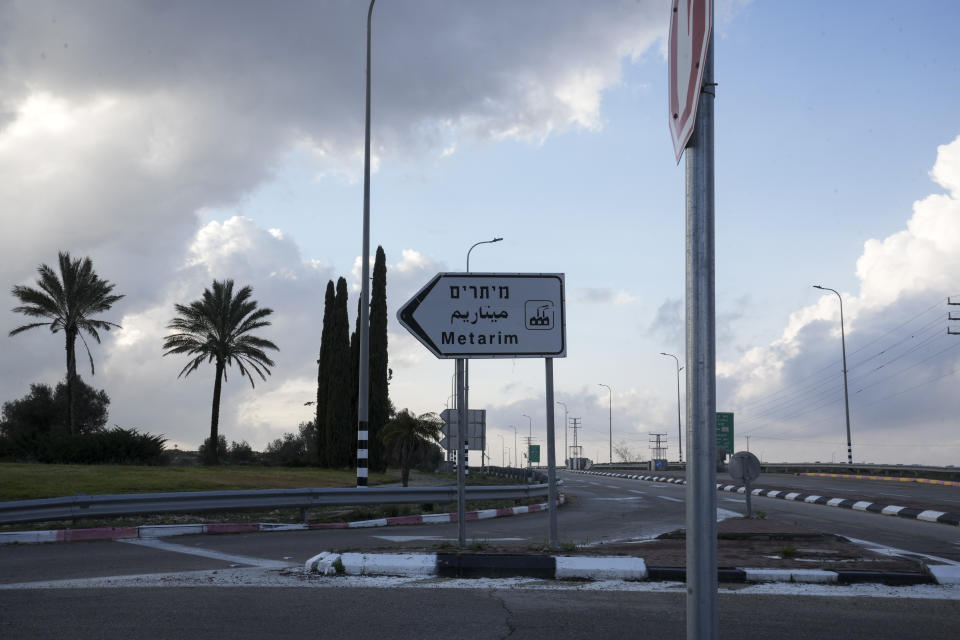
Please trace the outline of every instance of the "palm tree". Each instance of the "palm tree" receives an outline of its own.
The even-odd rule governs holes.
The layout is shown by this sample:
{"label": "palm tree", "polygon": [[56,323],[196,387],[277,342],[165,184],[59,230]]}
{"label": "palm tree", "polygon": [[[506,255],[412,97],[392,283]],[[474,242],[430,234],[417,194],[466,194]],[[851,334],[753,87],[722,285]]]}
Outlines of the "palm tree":
{"label": "palm tree", "polygon": [[442,421],[433,413],[427,413],[416,416],[407,409],[403,409],[392,419],[385,424],[378,434],[385,447],[393,452],[401,467],[401,480],[403,488],[408,486],[409,474],[411,465],[417,452],[438,440],[442,430]]}
{"label": "palm tree", "polygon": [[48,326],[52,333],[64,331],[66,343],[67,379],[67,421],[69,433],[75,433],[76,409],[76,371],[75,342],[79,335],[88,355],[92,376],[94,372],[94,361],[82,332],[86,332],[100,344],[99,330],[109,331],[113,327],[121,328],[118,324],[93,318],[94,314],[109,310],[113,304],[125,296],[111,294],[114,285],[102,279],[94,272],[90,258],[71,260],[69,252],[59,252],[59,276],[47,264],[41,264],[38,270],[40,277],[37,282],[38,288],[17,285],[12,288],[12,293],[22,304],[12,310],[28,316],[46,320],[28,324],[9,331],[11,336],[36,327]]}
{"label": "palm tree", "polygon": [[217,464],[218,423],[222,381],[226,379],[226,366],[236,363],[242,376],[246,376],[254,388],[253,371],[265,380],[274,363],[265,353],[265,349],[279,350],[271,341],[248,334],[252,331],[271,324],[265,318],[274,312],[268,308],[257,308],[257,302],[250,299],[253,289],[247,285],[233,294],[234,280],[214,281],[211,289],[205,289],[202,298],[187,305],[176,304],[175,309],[178,315],[171,320],[167,328],[176,332],[164,338],[164,356],[171,354],[186,354],[192,358],[177,376],[187,376],[205,361],[215,363],[215,379],[209,445],[206,447],[208,464]]}

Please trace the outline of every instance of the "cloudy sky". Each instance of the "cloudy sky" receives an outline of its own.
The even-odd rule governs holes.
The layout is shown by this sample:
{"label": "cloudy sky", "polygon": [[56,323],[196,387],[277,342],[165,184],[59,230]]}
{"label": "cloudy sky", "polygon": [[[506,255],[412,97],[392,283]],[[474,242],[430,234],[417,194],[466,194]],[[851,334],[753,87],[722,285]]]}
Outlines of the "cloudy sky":
{"label": "cloudy sky", "polygon": [[[193,301],[215,277],[250,284],[259,303],[274,309],[273,325],[261,332],[280,346],[272,376],[253,389],[233,371],[224,390],[220,432],[259,448],[312,416],[324,286],[331,277],[347,276],[355,305],[361,244],[365,0],[194,2],[0,0],[0,272],[3,336],[21,324],[9,287],[33,283],[39,263],[54,264],[58,249],[92,257],[99,273],[127,297],[102,317],[123,325],[91,348],[98,368],[92,383],[112,398],[110,423],[163,434],[182,448],[195,448],[208,433],[213,368],[177,379],[184,362],[162,355],[161,343],[175,303]],[[843,294],[854,458],[859,461],[952,464],[960,457],[960,336],[947,335],[948,297],[960,300],[960,58],[955,31],[960,9],[953,1],[847,3],[716,0],[716,133],[718,409],[736,413],[737,444],[771,460],[842,460],[845,440],[838,299],[810,285],[830,286]],[[436,272],[463,270],[470,245],[500,235],[504,242],[477,247],[470,258],[473,271],[566,273],[569,357],[555,363],[556,396],[581,423],[585,456],[603,461],[608,457],[608,403],[612,401],[613,440],[649,459],[649,433],[666,433],[670,458],[676,458],[677,377],[673,360],[658,354],[684,352],[684,175],[673,158],[667,123],[667,0],[484,2],[425,0],[379,0],[374,13],[371,236],[387,253],[393,403],[417,412],[441,411],[449,400],[453,362],[435,359],[392,318],[397,308]],[[542,360],[473,361],[470,406],[488,409],[488,451],[496,463],[529,430],[545,444],[544,372]],[[0,340],[0,400],[23,397],[32,382],[56,383],[65,372],[62,337],[41,329]]]}

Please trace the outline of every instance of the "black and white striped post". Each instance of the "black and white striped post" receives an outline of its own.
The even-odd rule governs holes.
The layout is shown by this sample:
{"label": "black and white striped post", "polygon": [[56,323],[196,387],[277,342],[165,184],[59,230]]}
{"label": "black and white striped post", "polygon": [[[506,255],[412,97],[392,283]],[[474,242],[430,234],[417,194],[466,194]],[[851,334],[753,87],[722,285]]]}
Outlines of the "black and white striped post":
{"label": "black and white striped post", "polygon": [[357,477],[357,488],[368,487],[368,479],[369,389],[369,312],[370,292],[369,288],[370,200],[370,121],[371,109],[370,105],[371,81],[371,37],[372,15],[375,0],[371,0],[368,11],[367,24],[366,64],[365,146],[362,248],[361,301],[359,335],[359,364]]}

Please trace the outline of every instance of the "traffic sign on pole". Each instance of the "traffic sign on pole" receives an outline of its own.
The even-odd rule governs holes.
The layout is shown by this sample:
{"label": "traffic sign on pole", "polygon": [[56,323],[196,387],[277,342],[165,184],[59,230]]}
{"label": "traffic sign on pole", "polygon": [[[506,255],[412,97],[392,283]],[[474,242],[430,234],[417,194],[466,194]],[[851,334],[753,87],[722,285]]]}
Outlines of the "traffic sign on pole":
{"label": "traffic sign on pole", "polygon": [[734,454],[734,414],[730,412],[716,412],[716,443],[718,449],[723,448],[729,456]]}
{"label": "traffic sign on pole", "polygon": [[669,116],[670,130],[677,162],[679,161],[694,128],[712,22],[712,0],[673,0],[669,29],[668,55],[669,59]]}
{"label": "traffic sign on pole", "polygon": [[564,274],[443,273],[435,276],[397,312],[398,321],[438,358],[565,357]]}

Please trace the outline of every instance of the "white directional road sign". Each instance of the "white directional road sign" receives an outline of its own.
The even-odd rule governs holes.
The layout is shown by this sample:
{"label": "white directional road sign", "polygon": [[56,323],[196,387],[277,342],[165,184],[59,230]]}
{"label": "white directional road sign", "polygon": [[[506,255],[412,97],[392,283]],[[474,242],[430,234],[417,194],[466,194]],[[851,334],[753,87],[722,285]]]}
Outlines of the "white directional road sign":
{"label": "white directional road sign", "polygon": [[438,358],[565,357],[564,274],[443,273],[435,276],[397,312],[398,320]]}
{"label": "white directional road sign", "polygon": [[678,162],[694,128],[701,87],[704,63],[706,59],[712,20],[712,0],[673,0],[669,29],[668,57],[669,61],[669,124],[677,162]]}

